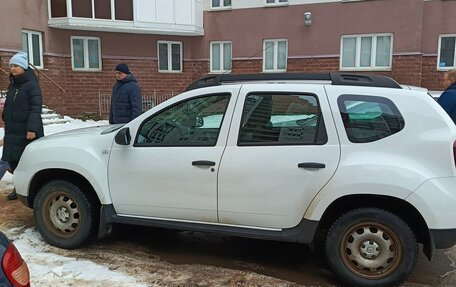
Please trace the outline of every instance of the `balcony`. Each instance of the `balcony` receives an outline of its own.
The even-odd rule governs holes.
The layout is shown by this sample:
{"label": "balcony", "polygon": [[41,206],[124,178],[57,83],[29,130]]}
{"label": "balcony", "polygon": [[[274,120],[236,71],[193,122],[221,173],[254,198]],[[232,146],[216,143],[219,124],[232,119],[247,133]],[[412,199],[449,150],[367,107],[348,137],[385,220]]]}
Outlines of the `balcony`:
{"label": "balcony", "polygon": [[179,35],[184,36],[199,36],[204,35],[203,22],[203,9],[202,0],[48,0],[48,11],[49,15],[48,26],[53,28],[111,32],[116,32],[142,34]]}

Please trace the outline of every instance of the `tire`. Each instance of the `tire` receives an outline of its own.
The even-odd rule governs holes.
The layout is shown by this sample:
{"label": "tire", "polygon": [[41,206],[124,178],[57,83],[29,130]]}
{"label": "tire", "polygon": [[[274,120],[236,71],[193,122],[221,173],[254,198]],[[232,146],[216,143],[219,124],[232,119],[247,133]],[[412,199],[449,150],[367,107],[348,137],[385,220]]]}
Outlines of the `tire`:
{"label": "tire", "polygon": [[407,279],[414,269],[418,256],[418,245],[414,234],[406,223],[395,215],[385,210],[374,208],[364,208],[350,211],[337,219],[328,232],[325,248],[326,257],[329,267],[343,283],[349,286],[397,286]]}
{"label": "tire", "polygon": [[60,248],[69,249],[73,249],[78,247],[85,243],[95,230],[97,223],[97,215],[95,205],[77,186],[69,182],[61,180],[56,180],[48,183],[41,188],[35,199],[33,212],[37,228],[42,237],[50,244]]}

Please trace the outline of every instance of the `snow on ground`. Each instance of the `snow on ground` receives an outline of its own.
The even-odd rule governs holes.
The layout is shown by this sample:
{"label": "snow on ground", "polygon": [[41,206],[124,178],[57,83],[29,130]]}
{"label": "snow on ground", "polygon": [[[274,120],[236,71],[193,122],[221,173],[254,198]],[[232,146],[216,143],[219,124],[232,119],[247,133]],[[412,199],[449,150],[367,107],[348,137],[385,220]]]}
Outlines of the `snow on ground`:
{"label": "snow on ground", "polygon": [[150,286],[139,282],[130,276],[114,271],[112,271],[105,267],[90,261],[59,255],[51,251],[53,248],[45,243],[35,228],[30,228],[23,231],[19,228],[15,228],[5,232],[14,243],[17,248],[28,265],[31,277],[32,286],[75,286],[76,281],[78,286],[127,286]]}
{"label": "snow on ground", "polygon": [[[24,230],[21,227],[2,231],[12,239],[15,245],[28,265],[30,271],[32,286],[40,287],[57,286],[76,286],[74,282],[78,281],[77,286],[111,286],[109,287],[150,286],[137,281],[133,278],[120,272],[113,271],[106,267],[87,260],[82,260],[75,258],[58,255],[50,251],[53,247],[46,244],[35,228],[31,228]],[[68,130],[101,125],[107,125],[108,121],[85,121],[64,117],[70,122],[62,124],[52,124],[44,126],[45,135],[48,135]],[[2,180],[8,185],[11,185],[12,177],[11,173],[6,173]],[[4,129],[0,127],[0,137],[4,136]]]}

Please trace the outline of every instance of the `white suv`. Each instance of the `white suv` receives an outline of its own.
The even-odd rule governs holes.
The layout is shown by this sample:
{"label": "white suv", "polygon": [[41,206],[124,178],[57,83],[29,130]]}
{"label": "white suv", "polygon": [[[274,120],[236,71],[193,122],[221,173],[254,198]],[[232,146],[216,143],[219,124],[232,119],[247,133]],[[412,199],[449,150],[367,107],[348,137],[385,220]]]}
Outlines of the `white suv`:
{"label": "white suv", "polygon": [[153,108],[127,124],[75,130],[45,137],[28,145],[15,172],[14,181],[20,200],[33,209],[37,228],[46,241],[61,248],[77,248],[96,233],[100,239],[108,234],[113,223],[124,223],[221,233],[232,235],[322,245],[330,267],[345,284],[361,286],[390,286],[405,281],[414,268],[418,255],[418,242],[424,245],[423,251],[430,259],[435,248],[448,248],[456,244],[456,181],[455,154],[456,126],[425,89],[400,86],[390,78],[340,73],[313,74],[214,75],[196,81],[183,93]]}

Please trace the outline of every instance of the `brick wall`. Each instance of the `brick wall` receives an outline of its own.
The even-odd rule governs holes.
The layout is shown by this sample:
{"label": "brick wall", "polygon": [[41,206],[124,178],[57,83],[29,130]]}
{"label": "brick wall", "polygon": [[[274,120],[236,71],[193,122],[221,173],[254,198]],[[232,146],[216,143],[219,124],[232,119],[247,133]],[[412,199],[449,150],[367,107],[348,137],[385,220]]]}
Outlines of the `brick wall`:
{"label": "brick wall", "polygon": [[390,76],[398,82],[402,84],[412,85],[417,86],[421,86],[422,72],[422,55],[417,55],[415,56],[397,56],[393,57],[393,67],[391,72],[384,74]]}
{"label": "brick wall", "polygon": [[427,88],[430,90],[444,90],[443,84],[442,80],[444,73],[443,71],[437,71],[436,66],[437,68],[437,57],[435,56],[426,56],[428,57],[423,57],[423,71],[422,86]]}
{"label": "brick wall", "polygon": [[[118,63],[123,62],[127,63],[131,71],[137,79],[143,95],[154,95],[161,96],[159,100],[169,98],[183,91],[189,83],[201,76],[206,74],[207,68],[207,62],[184,62],[184,73],[159,73],[157,69],[158,65],[157,61],[131,60],[125,61],[109,59],[103,59],[103,71],[99,72],[80,72],[72,71],[70,58],[60,57],[46,57],[45,62],[46,74],[65,90],[63,98],[63,106],[61,113],[72,116],[80,116],[86,114],[99,114],[99,95],[111,95],[112,87],[115,82],[115,67]],[[42,79],[41,83],[43,94],[49,94],[51,89],[45,86]],[[43,96],[47,103],[50,103],[50,97]],[[54,88],[54,98],[58,91]],[[59,110],[56,106],[51,108]]]}

